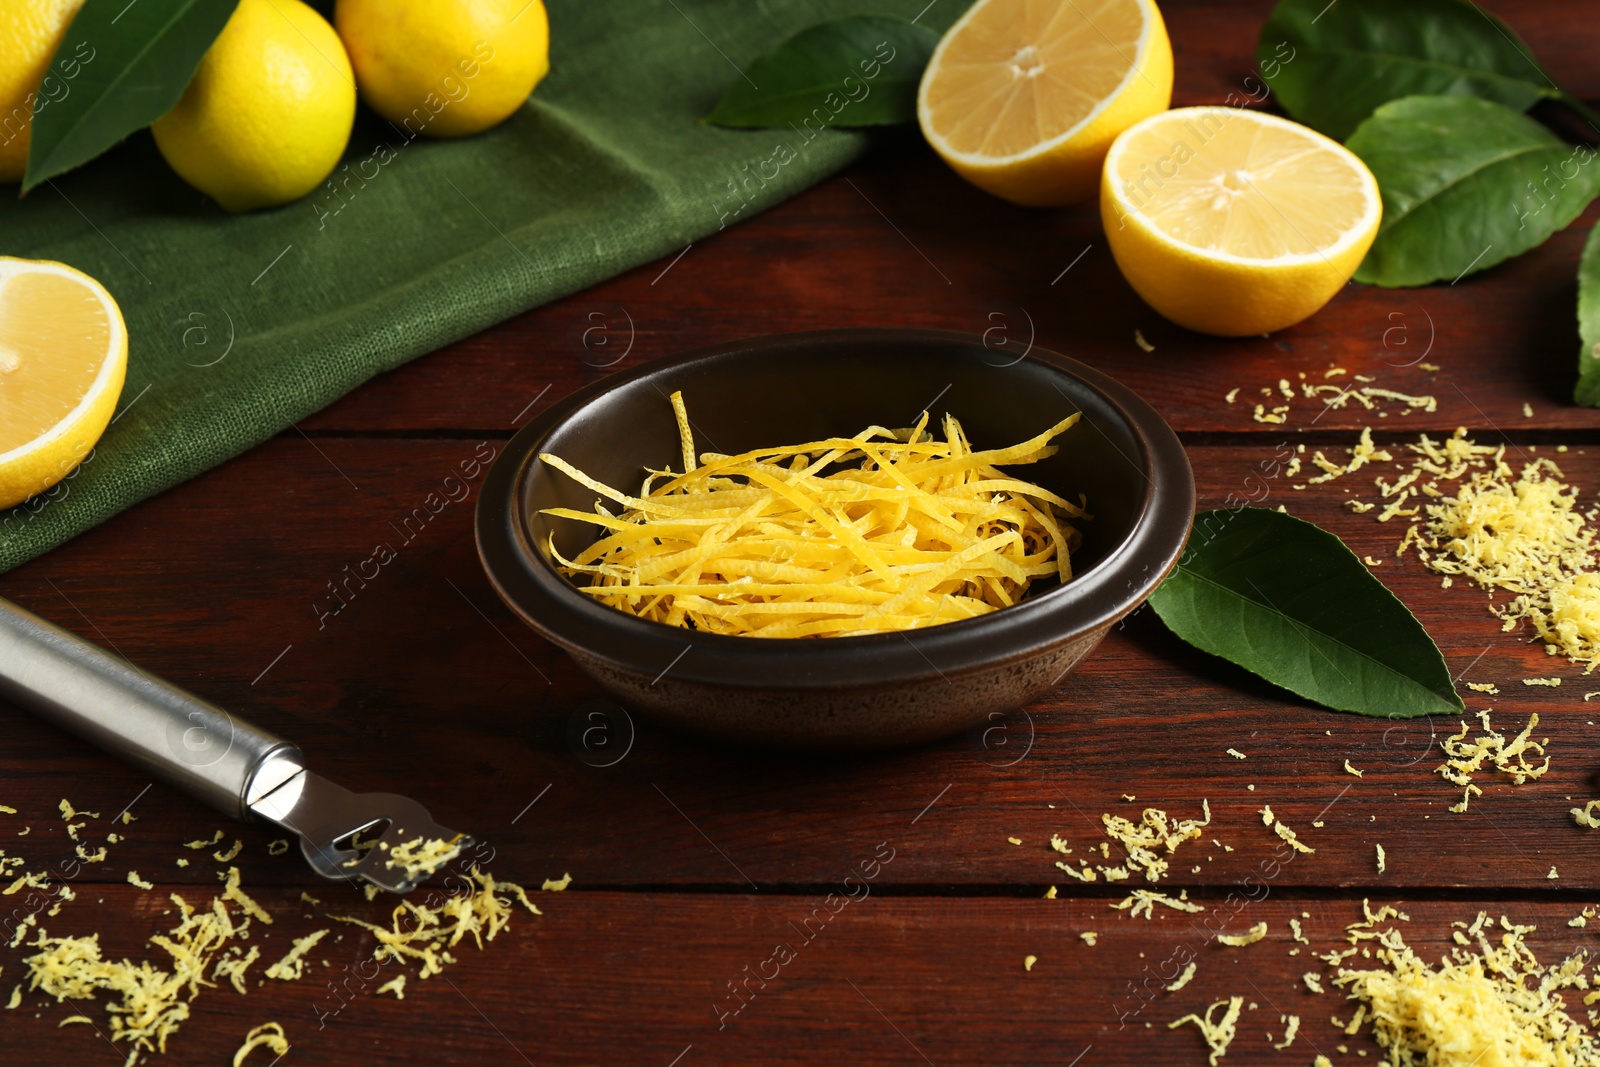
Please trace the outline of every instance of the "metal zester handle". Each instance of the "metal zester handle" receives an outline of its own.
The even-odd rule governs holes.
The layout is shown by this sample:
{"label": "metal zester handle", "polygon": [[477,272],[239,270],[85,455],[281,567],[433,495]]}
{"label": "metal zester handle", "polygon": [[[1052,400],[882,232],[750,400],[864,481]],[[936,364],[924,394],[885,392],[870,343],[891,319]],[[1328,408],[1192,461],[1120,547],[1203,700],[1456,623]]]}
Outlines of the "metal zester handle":
{"label": "metal zester handle", "polygon": [[[0,598],[0,696],[132,763],[235,818],[245,819],[249,803],[283,781],[281,767],[304,764],[296,747],[184,691]],[[263,765],[273,756],[270,782],[261,781]]]}

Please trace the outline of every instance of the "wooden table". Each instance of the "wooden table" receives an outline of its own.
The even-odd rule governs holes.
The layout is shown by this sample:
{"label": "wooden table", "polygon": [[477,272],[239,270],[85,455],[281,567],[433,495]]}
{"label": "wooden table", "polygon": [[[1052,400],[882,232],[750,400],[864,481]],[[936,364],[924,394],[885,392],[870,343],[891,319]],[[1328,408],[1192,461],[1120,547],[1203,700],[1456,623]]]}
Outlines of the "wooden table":
{"label": "wooden table", "polygon": [[[1497,626],[1476,589],[1444,589],[1412,559],[1392,559],[1398,529],[1345,509],[1342,483],[1296,491],[1257,470],[1285,443],[1341,450],[1369,423],[1382,442],[1469,426],[1479,438],[1558,458],[1588,503],[1600,485],[1600,412],[1572,407],[1575,265],[1594,213],[1532,254],[1456,285],[1409,291],[1352,286],[1312,321],[1268,338],[1218,341],[1173,328],[1140,303],[1115,271],[1093,209],[1022,211],[963,184],[908,131],[887,134],[870,160],[769,213],[577,296],[537,310],[383,377],[277,439],[0,578],[1,594],[301,744],[318,769],[352,788],[413,793],[443,822],[489,841],[494,875],[532,886],[570,871],[573,883],[494,942],[394,1001],[358,975],[374,944],[352,927],[320,946],[306,981],[204,993],[165,1062],[226,1063],[250,1026],[278,1019],[293,1042],[284,1064],[871,1064],[1204,1063],[1197,1033],[1165,1024],[1230,994],[1253,1002],[1226,1063],[1362,1062],[1328,1016],[1350,1014],[1336,997],[1312,997],[1298,977],[1323,965],[1288,939],[1291,916],[1323,952],[1370,898],[1408,910],[1413,944],[1436,956],[1451,921],[1486,909],[1540,925],[1531,942],[1547,961],[1594,943],[1595,933],[1565,923],[1600,887],[1600,835],[1575,828],[1566,810],[1595,794],[1600,735],[1580,671]],[[1336,530],[1414,610],[1465,680],[1498,682],[1498,697],[1467,694],[1510,727],[1537,711],[1555,762],[1546,779],[1517,788],[1492,780],[1464,815],[1448,812],[1460,792],[1432,773],[1452,721],[1395,723],[1317,710],[1179,643],[1142,610],[1047,699],[961,739],[888,755],[820,759],[731,750],[663,732],[639,717],[588,718],[594,686],[499,604],[474,556],[471,499],[450,503],[408,541],[395,528],[465,460],[499,450],[518,424],[583,383],[663,354],[747,335],[850,325],[935,327],[983,334],[1020,356],[1031,343],[1073,355],[1117,376],[1159,408],[1188,444],[1204,508],[1244,493]],[[220,865],[180,844],[225,828],[246,884],[277,916],[264,957],[340,912],[378,919],[386,905],[316,879],[295,856],[269,857],[270,833],[236,826],[10,707],[2,708],[0,815],[0,845],[38,870],[72,854],[56,805],[139,816],[108,860],[77,875],[78,902],[43,923],[53,934],[100,931],[108,955],[164,959],[145,939],[171,925],[165,890],[205,903]],[[1098,841],[1100,814],[1155,806],[1191,818],[1205,797],[1216,817],[1205,838],[1180,850],[1168,881],[1208,910],[1135,919],[1111,908],[1128,886],[1078,885],[1055,870],[1049,836]],[[1220,102],[1244,83],[1267,0],[1171,1],[1166,10],[1177,54],[1177,103]],[[1260,388],[1337,364],[1397,391],[1437,396],[1437,412],[1376,417],[1297,402],[1286,427],[1254,423],[1249,402]],[[1558,79],[1583,99],[1600,99],[1592,26],[1581,4],[1532,0],[1496,4]],[[0,1019],[0,1063],[110,1064],[118,1054],[85,1026],[56,1030],[73,1009],[33,996]],[[384,542],[398,555],[333,617],[329,587]],[[1266,802],[1317,851],[1264,873],[1277,842],[1255,813]],[[1210,938],[1265,920],[1268,941],[1234,950]],[[22,974],[23,950],[0,948],[0,1001]],[[1285,1013],[1305,1018],[1294,1048],[1274,1053]],[[1200,977],[1175,994],[1160,987],[1191,957]],[[875,856],[882,864],[865,891],[843,879]],[[130,868],[159,883],[160,893],[126,884]],[[1561,688],[1525,687],[1519,679],[1560,675]],[[794,952],[775,978],[770,960],[781,942]]]}

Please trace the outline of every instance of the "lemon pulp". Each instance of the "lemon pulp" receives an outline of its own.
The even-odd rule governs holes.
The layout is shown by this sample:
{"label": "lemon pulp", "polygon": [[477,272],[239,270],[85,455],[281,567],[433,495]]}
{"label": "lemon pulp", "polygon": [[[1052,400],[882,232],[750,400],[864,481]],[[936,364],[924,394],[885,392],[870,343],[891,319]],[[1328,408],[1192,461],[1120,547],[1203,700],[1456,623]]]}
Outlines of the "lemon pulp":
{"label": "lemon pulp", "polygon": [[94,294],[71,279],[51,274],[26,274],[13,278],[0,289],[0,454],[20,447],[61,422],[78,406],[98,376],[111,328],[104,308]]}
{"label": "lemon pulp", "polygon": [[124,379],[126,363],[126,333],[120,312],[109,294],[97,282],[61,264],[0,258],[0,507],[9,507],[55,484],[85,458],[109,422]]}
{"label": "lemon pulp", "polygon": [[1112,140],[1127,126],[1168,106],[1172,81],[1171,50],[1159,12],[1149,0],[1085,0],[1057,4],[1042,0],[980,0],[949,31],[931,58],[919,90],[919,119],[930,145],[958,172],[981,187],[1024,204],[1055,204],[1088,197],[1096,187],[1101,162]]}
{"label": "lemon pulp", "polygon": [[1231,109],[1214,109],[1200,115],[1150,123],[1132,133],[1119,149],[1113,180],[1121,182],[1126,203],[1172,240],[1199,249],[1255,261],[1311,256],[1337,249],[1371,211],[1371,192],[1350,166],[1346,155],[1319,143],[1312,131],[1260,123],[1255,116],[1243,122]]}
{"label": "lemon pulp", "polygon": [[1102,183],[1102,217],[1114,257],[1131,285],[1152,307],[1177,323],[1204,332],[1235,336],[1273,331],[1300,321],[1317,311],[1348,281],[1373,241],[1381,218],[1381,202],[1375,180],[1360,159],[1336,142],[1288,120],[1230,107],[1183,108],[1149,118],[1124,131],[1108,153]]}

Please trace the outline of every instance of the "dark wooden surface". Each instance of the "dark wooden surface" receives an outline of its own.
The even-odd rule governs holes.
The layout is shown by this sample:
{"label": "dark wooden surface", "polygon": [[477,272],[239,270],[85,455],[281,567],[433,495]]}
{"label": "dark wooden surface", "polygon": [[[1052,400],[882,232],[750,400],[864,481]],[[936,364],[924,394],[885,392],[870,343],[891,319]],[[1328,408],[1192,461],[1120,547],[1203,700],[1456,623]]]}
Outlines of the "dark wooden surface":
{"label": "dark wooden surface", "polygon": [[[1336,530],[1419,615],[1464,680],[1497,682],[1499,696],[1467,695],[1510,727],[1537,711],[1554,761],[1548,777],[1521,787],[1490,781],[1465,815],[1446,811],[1460,794],[1433,772],[1448,721],[1397,724],[1316,710],[1178,643],[1141,611],[1047,699],[966,737],[908,752],[853,758],[796,758],[724,749],[619,716],[583,741],[593,686],[500,606],[475,561],[469,500],[449,506],[338,614],[318,625],[329,582],[363,558],[464,459],[496,450],[523,420],[582,383],[661,354],[756,333],[850,325],[924,326],[983,333],[1019,355],[1030,342],[1087,359],[1140,391],[1185,435],[1205,507],[1260,488],[1248,479],[1285,441],[1341,450],[1367,424],[1385,441],[1458,427],[1559,459],[1588,502],[1600,486],[1600,413],[1572,407],[1574,271],[1593,213],[1525,258],[1450,286],[1399,292],[1352,286],[1312,321],[1264,340],[1216,341],[1171,327],[1142,305],[1115,273],[1092,209],[1023,212],[963,185],[908,132],[844,176],[688,251],[502,325],[380,379],[273,441],[1,578],[2,594],[299,743],[322,771],[354,789],[405,791],[495,848],[494,874],[531,885],[570,870],[574,885],[491,944],[396,1001],[349,976],[373,944],[353,929],[311,954],[328,979],[204,993],[165,1062],[225,1064],[249,1027],[276,1018],[290,1034],[288,1064],[1059,1063],[1204,1063],[1196,1034],[1165,1023],[1231,993],[1254,1003],[1227,1063],[1299,1062],[1369,1045],[1331,1029],[1342,1003],[1306,993],[1298,975],[1324,967],[1288,941],[1287,918],[1302,914],[1318,952],[1331,948],[1366,896],[1408,909],[1415,943],[1437,954],[1453,921],[1486,909],[1541,926],[1533,944],[1550,959],[1594,943],[1565,922],[1600,889],[1600,836],[1573,827],[1566,809],[1600,792],[1600,705],[1582,701],[1600,682],[1498,627],[1474,589],[1449,589],[1391,550],[1401,530],[1341,507],[1369,478],[1299,490],[1272,478],[1264,500]],[[0,739],[0,846],[38,870],[70,855],[57,800],[109,815],[138,798],[126,839],[74,880],[80,899],[45,924],[52,933],[101,931],[108,955],[161,958],[144,940],[170,925],[164,897],[125,884],[130,868],[201,903],[214,891],[217,864],[181,847],[224,820],[7,706]],[[1108,909],[1122,889],[1061,883],[1047,839],[1096,840],[1100,813],[1153,805],[1191,817],[1207,797],[1216,818],[1206,837],[1179,850],[1169,880],[1209,910],[1142,920]],[[1182,103],[1221,101],[1243,81],[1267,2],[1167,4]],[[378,917],[384,906],[316,880],[296,858],[267,856],[268,833],[227,825],[245,881],[280,918],[262,954],[327,921],[295,900],[307,888],[332,912]],[[1258,389],[1336,364],[1398,391],[1436,396],[1438,412],[1376,417],[1299,400],[1283,428],[1250,420]],[[1550,0],[1498,6],[1558,79],[1584,99],[1600,98],[1595,39],[1582,6]],[[73,1009],[33,996],[0,1019],[0,1063],[102,1064],[118,1055],[86,1027],[55,1028]],[[809,943],[793,931],[861,862],[886,846],[895,859]],[[1266,802],[1317,851],[1262,875],[1278,844],[1254,812]],[[740,1010],[727,987],[769,959],[778,940],[797,943],[796,958]],[[1201,975],[1180,993],[1140,993],[1140,981],[1187,952]],[[1242,950],[1209,942],[1209,920],[1235,931],[1265,919],[1270,939]],[[22,951],[0,947],[0,1003],[22,975]],[[1288,1052],[1270,1050],[1285,1012],[1304,1016],[1302,1035]],[[1560,689],[1524,687],[1521,678],[1560,675]],[[342,978],[343,1010],[325,987]]]}

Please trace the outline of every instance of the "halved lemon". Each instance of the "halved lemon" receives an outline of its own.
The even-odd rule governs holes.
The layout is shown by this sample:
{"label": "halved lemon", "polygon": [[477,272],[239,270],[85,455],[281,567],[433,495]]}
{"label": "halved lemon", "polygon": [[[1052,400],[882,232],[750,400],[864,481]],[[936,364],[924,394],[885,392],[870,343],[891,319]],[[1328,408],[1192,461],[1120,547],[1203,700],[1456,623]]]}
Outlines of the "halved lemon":
{"label": "halved lemon", "polygon": [[0,257],[0,508],[12,506],[55,485],[84,460],[108,425],[125,380],[128,336],[120,309],[105,288],[92,278],[61,263]]}
{"label": "halved lemon", "polygon": [[1173,80],[1173,57],[1164,22],[1152,0],[979,0],[950,29],[934,50],[919,86],[918,119],[927,142],[956,171],[978,187],[1022,205],[1051,206],[1086,200],[1095,193],[1106,152],[1117,135],[1135,122],[1169,107]]}
{"label": "halved lemon", "polygon": [[1139,122],[1117,138],[1107,156],[1101,186],[1101,215],[1112,254],[1130,285],[1162,316],[1196,331],[1227,337],[1267,333],[1298,323],[1318,311],[1348,282],[1377,235],[1382,211],[1378,185],[1363,161],[1339,143],[1289,120],[1238,108],[1213,106],[1176,109]]}

